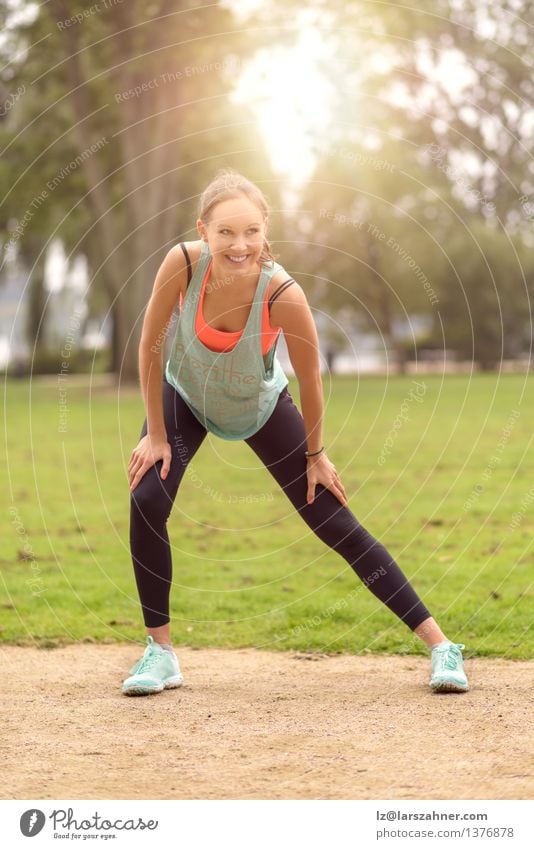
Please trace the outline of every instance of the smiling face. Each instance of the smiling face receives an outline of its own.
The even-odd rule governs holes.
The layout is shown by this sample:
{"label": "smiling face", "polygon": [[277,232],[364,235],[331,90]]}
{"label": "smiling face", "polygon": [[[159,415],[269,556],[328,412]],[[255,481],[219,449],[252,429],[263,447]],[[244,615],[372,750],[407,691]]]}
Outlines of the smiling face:
{"label": "smiling face", "polygon": [[200,236],[208,242],[210,252],[214,258],[214,267],[226,272],[231,268],[243,274],[257,273],[266,233],[266,225],[261,210],[245,196],[218,202],[211,211],[207,225],[201,219],[197,219],[197,226]]}

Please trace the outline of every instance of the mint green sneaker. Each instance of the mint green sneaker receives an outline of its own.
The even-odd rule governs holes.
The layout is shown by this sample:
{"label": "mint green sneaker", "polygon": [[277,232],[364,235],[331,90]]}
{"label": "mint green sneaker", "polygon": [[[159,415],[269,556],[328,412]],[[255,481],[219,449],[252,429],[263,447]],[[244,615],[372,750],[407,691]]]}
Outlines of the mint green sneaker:
{"label": "mint green sneaker", "polygon": [[446,641],[435,646],[432,650],[431,658],[432,666],[432,675],[429,683],[432,690],[436,692],[464,692],[469,690],[469,684],[463,666],[463,659],[461,650],[465,648],[465,644],[457,644]]}
{"label": "mint green sneaker", "polygon": [[146,639],[147,644],[143,656],[130,670],[130,676],[122,683],[122,692],[126,695],[146,695],[160,692],[164,689],[180,687],[183,682],[183,678],[176,655],[161,648],[150,634]]}

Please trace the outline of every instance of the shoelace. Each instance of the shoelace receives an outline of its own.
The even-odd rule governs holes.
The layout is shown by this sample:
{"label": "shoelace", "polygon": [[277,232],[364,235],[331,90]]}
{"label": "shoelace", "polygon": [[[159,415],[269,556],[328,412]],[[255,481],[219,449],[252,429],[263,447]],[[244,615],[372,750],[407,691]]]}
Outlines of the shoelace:
{"label": "shoelace", "polygon": [[135,675],[148,670],[159,660],[160,653],[152,651],[142,658],[138,667],[135,673]]}
{"label": "shoelace", "polygon": [[453,644],[451,644],[440,650],[441,658],[443,667],[450,670],[454,670],[457,666],[460,656],[460,646]]}

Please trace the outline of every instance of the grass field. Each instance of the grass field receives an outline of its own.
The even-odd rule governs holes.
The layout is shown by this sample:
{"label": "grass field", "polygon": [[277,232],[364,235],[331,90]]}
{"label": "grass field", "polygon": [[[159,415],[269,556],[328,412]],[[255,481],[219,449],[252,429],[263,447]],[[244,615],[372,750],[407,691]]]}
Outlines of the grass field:
{"label": "grass field", "polygon": [[[324,378],[326,405],[324,437],[329,456],[339,469],[353,513],[390,551],[449,636],[465,643],[469,653],[524,658],[533,657],[532,610],[534,467],[531,447],[534,404],[531,376],[490,374],[474,376]],[[52,646],[70,641],[111,642],[142,638],[144,632],[129,551],[129,494],[125,469],[141,428],[144,414],[140,391],[91,387],[73,376],[60,388],[56,380],[8,381],[4,387],[5,426],[1,572],[1,641]],[[421,643],[362,585],[348,564],[314,536],[245,443],[226,442],[209,435],[188,469],[167,526],[173,547],[174,578],[171,609],[174,643],[192,646],[255,647],[327,652],[425,652]],[[290,391],[298,405],[298,386],[290,379]]]}

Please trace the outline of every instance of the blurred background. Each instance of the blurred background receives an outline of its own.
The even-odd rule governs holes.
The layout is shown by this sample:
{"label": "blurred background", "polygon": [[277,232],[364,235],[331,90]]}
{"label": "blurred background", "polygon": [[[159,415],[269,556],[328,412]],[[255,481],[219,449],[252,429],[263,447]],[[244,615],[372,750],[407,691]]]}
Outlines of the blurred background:
{"label": "blurred background", "polygon": [[[73,0],[50,0],[45,4],[2,0],[0,94],[0,368],[11,377],[95,371],[126,382],[137,382],[137,352],[143,316],[158,266],[173,243],[196,238],[198,196],[220,167],[234,167],[262,188],[271,206],[270,240],[278,259],[305,289],[320,333],[323,366],[333,373],[498,370],[523,371],[531,368],[534,217],[532,4],[518,0],[438,0],[392,4],[355,0],[299,3],[232,0],[206,6],[193,2],[101,0],[91,5]],[[278,350],[285,369],[291,371],[283,343]]]}
{"label": "blurred background", "polygon": [[[171,246],[195,238],[199,196],[220,168],[233,167],[262,188],[271,207],[269,237],[278,261],[304,287],[319,331],[325,394],[325,446],[340,471],[354,514],[391,552],[449,635],[460,638],[479,654],[532,657],[533,480],[531,363],[534,272],[533,52],[534,6],[521,0],[438,0],[402,3],[227,0],[213,4],[119,0],[26,2],[1,0],[0,87],[0,367],[4,375],[4,519],[0,565],[0,639],[52,647],[61,642],[137,639],[141,617],[130,558],[127,467],[145,416],[138,378],[138,348],[143,319],[158,267]],[[176,568],[171,604],[179,640],[195,645],[252,646],[328,651],[423,651],[383,605],[357,581],[349,565],[317,540],[245,442],[223,442],[210,434],[189,466],[168,524]],[[284,342],[277,351],[299,401]]]}

